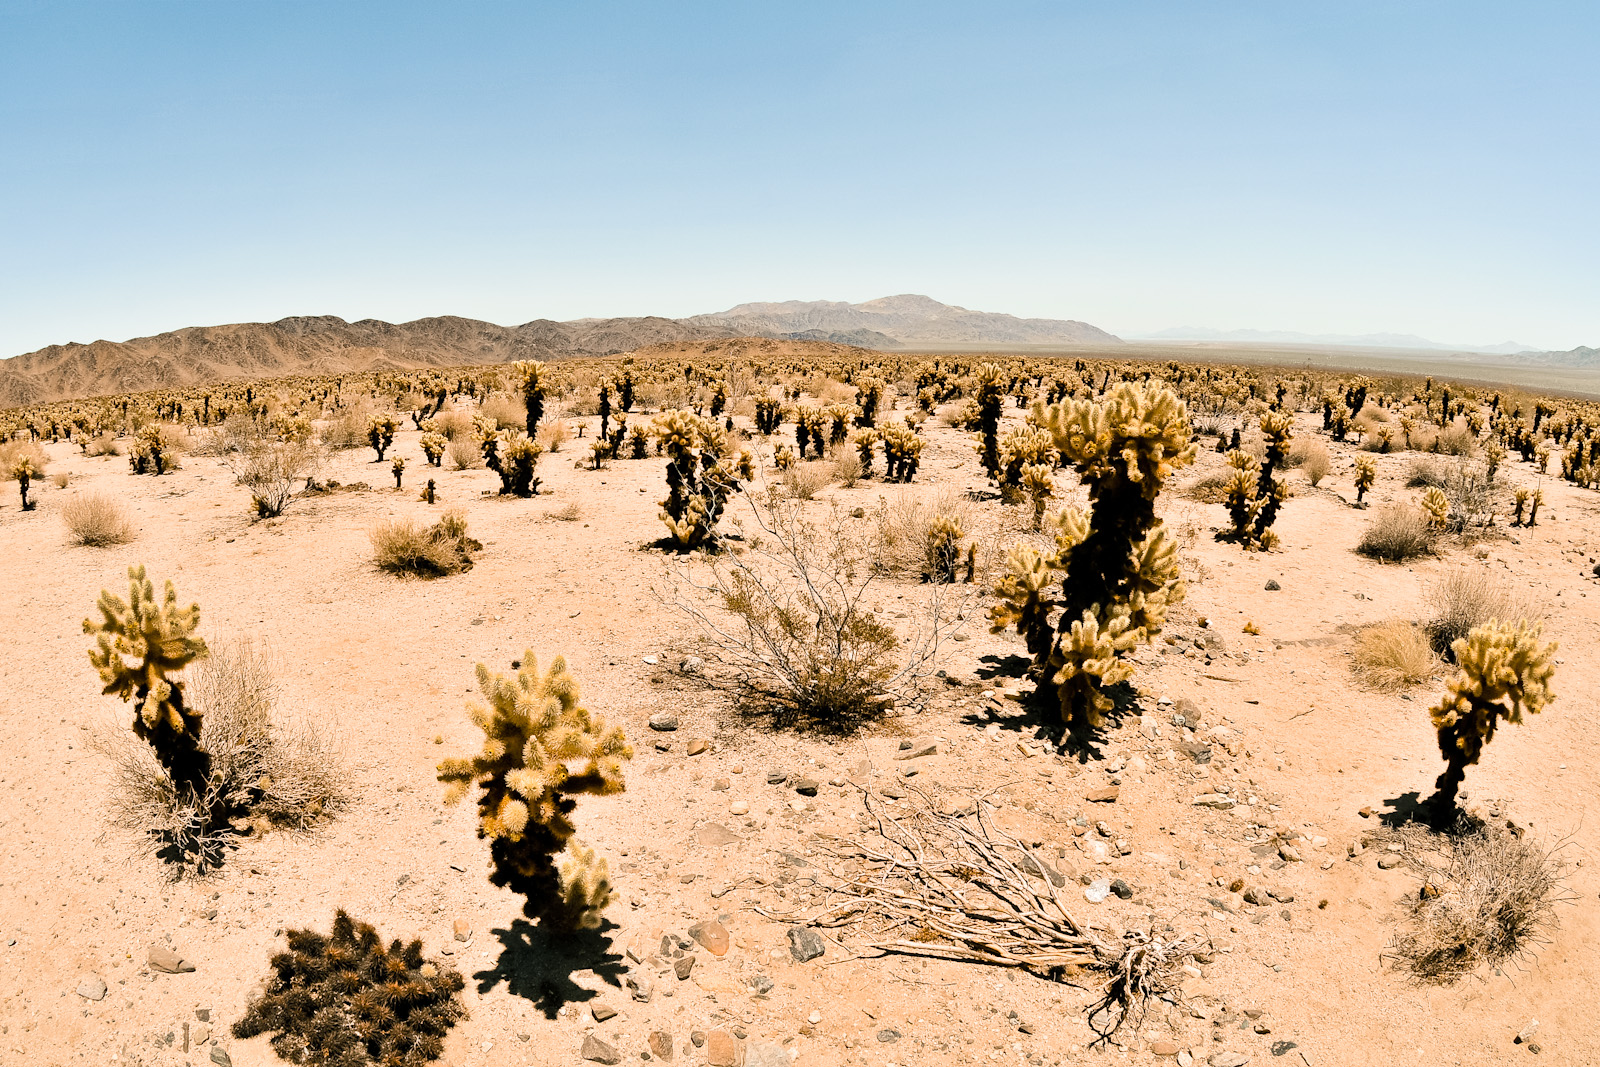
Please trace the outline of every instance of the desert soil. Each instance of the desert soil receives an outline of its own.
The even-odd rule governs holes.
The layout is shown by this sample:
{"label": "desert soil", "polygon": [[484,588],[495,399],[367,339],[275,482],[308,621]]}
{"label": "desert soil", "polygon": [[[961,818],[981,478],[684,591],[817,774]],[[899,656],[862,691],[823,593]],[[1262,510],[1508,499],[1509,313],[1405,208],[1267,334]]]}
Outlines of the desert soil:
{"label": "desert soil", "polygon": [[[959,639],[944,644],[928,702],[846,740],[798,734],[747,719],[677,666],[702,651],[685,619],[650,594],[680,562],[644,547],[659,536],[660,458],[576,470],[573,448],[540,461],[546,493],[528,502],[491,496],[492,473],[425,470],[414,431],[394,446],[410,462],[403,491],[366,451],[336,454],[327,476],[374,488],[296,500],[280,520],[249,521],[248,496],[218,459],[192,457],[167,477],[132,477],[124,458],[83,458],[70,443],[50,447],[51,470],[72,472],[68,488],[43,487],[36,512],[0,505],[5,656],[0,656],[0,857],[0,1061],[21,1064],[276,1064],[266,1040],[230,1036],[288,926],[326,929],[339,906],[393,937],[416,937],[466,975],[469,1018],[452,1031],[442,1063],[456,1067],[577,1064],[587,1034],[642,1063],[652,1031],[669,1034],[674,1062],[706,1063],[692,1032],[730,1034],[747,1064],[1171,1063],[1155,1050],[1250,1064],[1507,1064],[1531,1053],[1512,1039],[1534,1017],[1546,1063],[1600,1063],[1593,1006],[1600,997],[1590,799],[1597,795],[1595,690],[1600,597],[1589,574],[1600,497],[1548,478],[1540,525],[1410,565],[1380,566],[1351,551],[1373,512],[1353,508],[1351,449],[1336,445],[1334,472],[1315,490],[1295,471],[1275,553],[1254,555],[1212,540],[1224,510],[1169,493],[1163,510],[1182,538],[1190,589],[1161,642],[1138,653],[1139,708],[1108,731],[1104,759],[1080,763],[1036,741],[1041,724],[1018,703],[1020,640],[988,633],[976,600]],[[1392,617],[1421,618],[1424,583],[1460,565],[1499,569],[1542,598],[1562,648],[1553,707],[1520,727],[1504,728],[1466,780],[1469,807],[1500,812],[1561,851],[1570,895],[1547,942],[1517,968],[1440,987],[1411,985],[1384,958],[1417,875],[1378,867],[1383,845],[1350,855],[1394,798],[1429,793],[1442,766],[1426,711],[1445,675],[1402,695],[1362,689],[1348,666],[1355,628]],[[80,627],[102,587],[125,594],[127,566],[139,563],[201,605],[204,636],[250,635],[272,650],[284,713],[334,721],[350,764],[354,804],[315,833],[246,839],[214,877],[174,883],[107,820],[108,761],[89,746],[96,733],[127,729],[132,709],[100,694]],[[1092,925],[1204,933],[1217,951],[1184,985],[1182,1007],[1159,1006],[1107,1048],[1088,1049],[1091,990],[997,969],[900,957],[855,958],[836,940],[809,962],[795,960],[781,916],[815,910],[807,864],[826,862],[827,841],[860,833],[861,785],[896,794],[993,798],[1006,828],[1058,856],[1076,916]],[[568,658],[589,708],[624,726],[635,748],[625,795],[579,803],[579,837],[609,859],[617,891],[605,964],[568,974],[520,920],[519,900],[491,886],[471,803],[445,807],[434,769],[441,756],[475,751],[481,738],[464,713],[478,661],[503,671],[525,651]],[[373,569],[366,532],[384,516],[426,517],[460,504],[485,547],[474,570],[438,581],[400,580]],[[814,506],[873,507],[880,495],[986,489],[967,435],[935,420],[915,485],[831,487]],[[67,546],[59,508],[74,494],[99,490],[123,500],[139,526],[135,542],[106,550]],[[730,932],[725,956],[689,941],[696,962],[685,980],[633,960],[709,921]],[[914,618],[928,588],[905,578],[883,581],[875,600],[887,619]],[[1171,715],[1199,712],[1210,764],[1191,763]],[[1399,456],[1380,456],[1375,503],[1409,498]],[[1132,899],[1085,900],[1082,875],[1125,879]],[[148,965],[152,945],[174,948],[195,970],[170,975]],[[1191,803],[1223,782],[1247,802],[1225,813]],[[978,533],[1000,528],[1000,504],[970,504]],[[937,739],[936,755],[894,760],[907,739]],[[653,998],[636,1002],[622,981],[629,974],[654,978]],[[416,499],[426,475],[439,481],[439,506]],[[790,788],[802,773],[823,783],[813,799]],[[676,732],[651,732],[650,716],[676,714]],[[1179,486],[1222,462],[1208,450]],[[1277,846],[1295,835],[1300,861],[1284,862]],[[1531,485],[1532,468],[1511,462],[1505,476]],[[1117,779],[1117,800],[1086,801]],[[1262,905],[1226,888],[1240,878]]]}

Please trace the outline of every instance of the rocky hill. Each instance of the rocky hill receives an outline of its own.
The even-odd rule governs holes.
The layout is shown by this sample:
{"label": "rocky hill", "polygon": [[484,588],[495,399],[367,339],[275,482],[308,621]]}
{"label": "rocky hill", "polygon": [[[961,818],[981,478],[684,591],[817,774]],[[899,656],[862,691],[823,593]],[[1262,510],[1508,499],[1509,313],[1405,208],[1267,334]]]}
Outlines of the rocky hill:
{"label": "rocky hill", "polygon": [[[1005,314],[976,311],[941,303],[926,296],[908,294],[881,298],[857,304],[825,301],[742,304],[722,313],[694,317],[690,322],[733,322],[745,332],[769,336],[817,332],[824,335],[845,335],[857,331],[872,331],[886,336],[903,346],[1032,343],[1043,344],[1118,343],[1118,338],[1089,324],[1073,320],[1027,319]],[[837,336],[822,336],[817,339],[854,343]]]}

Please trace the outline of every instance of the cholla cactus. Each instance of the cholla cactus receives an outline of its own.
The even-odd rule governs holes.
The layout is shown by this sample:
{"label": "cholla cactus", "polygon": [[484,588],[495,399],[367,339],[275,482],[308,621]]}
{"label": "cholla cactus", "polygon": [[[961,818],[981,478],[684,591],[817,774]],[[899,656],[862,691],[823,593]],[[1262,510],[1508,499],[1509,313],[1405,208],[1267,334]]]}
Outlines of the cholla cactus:
{"label": "cholla cactus", "polygon": [[883,382],[873,377],[863,377],[856,381],[857,391],[856,402],[859,412],[855,420],[857,426],[869,429],[875,427],[882,400],[884,388]]}
{"label": "cholla cactus", "polygon": [[1428,517],[1429,526],[1437,530],[1442,530],[1448,525],[1449,517],[1449,502],[1445,493],[1437,487],[1430,487],[1422,496],[1421,507]]}
{"label": "cholla cactus", "polygon": [[1536,488],[1533,492],[1530,501],[1530,509],[1528,519],[1526,525],[1530,527],[1537,525],[1537,512],[1544,499],[1543,496],[1542,488]]}
{"label": "cholla cactus", "polygon": [[1282,504],[1290,494],[1285,482],[1273,474],[1285,464],[1293,423],[1292,416],[1286,412],[1268,411],[1261,416],[1260,425],[1265,443],[1265,462],[1241,450],[1228,453],[1228,464],[1234,469],[1225,494],[1233,529],[1219,535],[1219,539],[1236,541],[1246,547],[1268,552],[1278,544],[1278,537],[1271,527]]}
{"label": "cholla cactus", "polygon": [[543,416],[546,393],[546,383],[545,364],[537,361],[518,361],[513,364],[513,371],[520,383],[523,395],[526,413],[525,430],[528,438],[532,439],[536,437],[538,426]]}
{"label": "cholla cactus", "polygon": [[929,579],[936,583],[953,584],[956,580],[957,567],[961,557],[961,541],[965,534],[958,517],[940,514],[930,523],[927,533],[927,557],[930,568]]}
{"label": "cholla cactus", "polygon": [[1003,410],[1005,392],[1008,382],[1003,370],[995,364],[985,362],[977,369],[975,394],[973,401],[975,421],[980,440],[977,446],[984,469],[989,476],[998,481],[1001,475],[1001,464],[998,435],[998,429]]}
{"label": "cholla cactus", "polygon": [[1447,824],[1454,817],[1456,796],[1467,766],[1478,763],[1483,747],[1492,740],[1499,719],[1519,725],[1524,713],[1539,713],[1555,698],[1549,687],[1557,644],[1541,641],[1542,627],[1522,620],[1514,623],[1491,620],[1451,646],[1460,670],[1440,703],[1429,710],[1447,768],[1437,781],[1437,791],[1431,802],[1439,822]]}
{"label": "cholla cactus", "polygon": [[129,568],[129,602],[103,590],[97,605],[102,620],[84,619],[83,632],[96,636],[97,644],[88,655],[105,685],[102,693],[136,703],[133,732],[152,746],[158,760],[178,786],[190,789],[197,796],[203,795],[209,778],[211,760],[199,744],[203,711],[186,706],[183,682],[169,677],[208,652],[204,640],[193,634],[199,623],[199,605],[179,609],[173,583],[166,582],[164,601],[158,602],[142,565]]}
{"label": "cholla cactus", "polygon": [[871,477],[874,458],[874,445],[879,441],[879,433],[874,429],[869,428],[857,431],[850,440],[857,451],[861,467],[861,477],[866,478]]}
{"label": "cholla cactus", "polygon": [[29,500],[28,495],[32,481],[42,476],[43,472],[37,461],[30,455],[22,454],[11,465],[9,473],[18,482],[22,511],[34,510],[36,503]]}
{"label": "cholla cactus", "polygon": [[1001,470],[1000,479],[1003,489],[1017,490],[1023,488],[1023,469],[1029,466],[1043,466],[1051,470],[1059,464],[1060,456],[1054,446],[1054,439],[1048,431],[1033,425],[1012,426],[998,442]]}
{"label": "cholla cactus", "polygon": [[1362,507],[1365,494],[1371,489],[1376,477],[1376,465],[1374,460],[1366,456],[1358,456],[1355,460],[1355,477],[1354,482],[1357,494],[1357,505]]}
{"label": "cholla cactus", "polygon": [[[1155,515],[1155,501],[1167,477],[1195,459],[1186,408],[1170,390],[1149,380],[1141,384],[1122,383],[1103,401],[1067,399],[1051,406],[1035,403],[1030,420],[1051,433],[1055,448],[1078,472],[1089,493],[1092,508],[1088,521],[1068,510],[1058,522],[1058,552],[1045,564],[1064,573],[1058,601],[1061,614],[1051,646],[1035,662],[1035,672],[1055,685],[1063,720],[1077,732],[1096,727],[1111,703],[1103,687],[1125,679],[1131,670],[1121,657],[1135,645],[1159,632],[1169,606],[1181,600],[1185,588],[1177,572],[1176,552]],[[1008,573],[997,590],[1009,599],[990,614],[995,624],[1037,625],[1044,605],[1031,603],[1029,589],[1039,578],[1031,561],[1014,556],[1013,563],[1029,563],[1030,571]],[[1043,641],[1029,637],[1032,648]]]}
{"label": "cholla cactus", "polygon": [[661,502],[661,517],[679,551],[717,547],[717,525],[729,494],[740,486],[737,473],[720,457],[726,443],[715,421],[681,410],[674,410],[655,417],[654,431],[669,459],[667,471],[669,497]]}
{"label": "cholla cactus", "polygon": [[1051,475],[1052,467],[1042,464],[1029,464],[1022,468],[1022,487],[1027,493],[1033,504],[1033,530],[1038,531],[1041,527],[1044,515],[1050,499],[1054,492],[1054,483]]}
{"label": "cholla cactus", "polygon": [[538,494],[538,487],[541,480],[535,477],[536,466],[543,449],[530,438],[511,430],[503,439],[504,446],[498,457],[499,461],[498,473],[502,481],[501,494],[527,498]]}
{"label": "cholla cactus", "polygon": [[879,438],[882,442],[885,456],[885,480],[895,482],[910,482],[915,475],[923,445],[923,440],[908,423],[891,423],[878,430]]}
{"label": "cholla cactus", "polygon": [[1524,521],[1524,513],[1532,494],[1529,490],[1523,487],[1517,487],[1514,491],[1514,513],[1511,525],[1515,527],[1522,526]]}
{"label": "cholla cactus", "polygon": [[392,445],[394,436],[401,426],[391,414],[373,415],[369,420],[367,428],[367,437],[369,444],[376,453],[376,462],[382,462],[388,448]]}
{"label": "cholla cactus", "polygon": [[1065,569],[1064,556],[1089,534],[1088,516],[1076,508],[1064,507],[1051,519],[1055,532],[1056,551],[1047,554],[1024,542],[1013,545],[1008,552],[1006,569],[993,592],[1002,599],[988,610],[992,632],[998,633],[1013,626],[1024,639],[1030,653],[1039,662],[1048,653],[1054,634],[1049,625],[1049,614],[1059,603],[1049,589]]}
{"label": "cholla cactus", "polygon": [[428,430],[423,433],[419,442],[428,464],[440,468],[449,443],[445,435],[434,430]]}
{"label": "cholla cactus", "polygon": [[845,444],[849,437],[851,423],[858,411],[852,404],[834,403],[824,408],[822,413],[828,421],[828,443],[835,446]]}
{"label": "cholla cactus", "polygon": [[1492,482],[1494,479],[1499,467],[1504,461],[1507,455],[1507,450],[1496,440],[1491,440],[1484,445],[1483,452],[1487,470],[1488,479]]}
{"label": "cholla cactus", "polygon": [[136,435],[129,452],[130,467],[133,473],[161,475],[174,467],[159,426],[152,424],[141,428]]}
{"label": "cholla cactus", "polygon": [[[559,656],[542,676],[530,650],[514,678],[490,672],[482,663],[476,667],[480,691],[487,703],[470,705],[471,720],[486,734],[482,752],[473,758],[444,760],[438,767],[438,779],[448,785],[447,802],[457,802],[475,786],[480,787],[478,837],[490,839],[495,872],[490,881],[526,897],[525,914],[563,930],[597,928],[611,895],[605,862],[573,840],[575,829],[570,818],[579,795],[611,795],[624,792],[623,763],[633,755],[621,729],[608,726],[578,703],[578,685]],[[565,852],[566,862],[559,871],[555,860]]]}
{"label": "cholla cactus", "polygon": [[754,416],[757,430],[765,435],[770,435],[776,432],[782,421],[782,406],[780,401],[770,397],[763,396],[755,398],[755,411]]}
{"label": "cholla cactus", "polygon": [[406,465],[404,457],[397,456],[392,459],[391,469],[397,489],[403,488],[402,484],[403,474]]}

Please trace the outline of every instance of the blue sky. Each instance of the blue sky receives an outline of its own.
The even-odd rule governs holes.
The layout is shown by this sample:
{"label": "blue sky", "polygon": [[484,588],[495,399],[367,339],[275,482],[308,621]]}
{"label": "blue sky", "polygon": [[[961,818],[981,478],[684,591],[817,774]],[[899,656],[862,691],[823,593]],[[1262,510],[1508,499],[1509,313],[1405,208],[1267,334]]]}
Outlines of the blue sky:
{"label": "blue sky", "polygon": [[0,356],[68,340],[121,339],[183,326],[318,313],[399,320],[447,312],[497,321],[715,311],[745,300],[848,299],[915,291],[969,307],[1085,320],[1128,336],[1177,325],[1351,333],[1398,331],[1459,343],[1600,344],[1600,4],[1527,2],[886,4],[145,2],[0,3]]}

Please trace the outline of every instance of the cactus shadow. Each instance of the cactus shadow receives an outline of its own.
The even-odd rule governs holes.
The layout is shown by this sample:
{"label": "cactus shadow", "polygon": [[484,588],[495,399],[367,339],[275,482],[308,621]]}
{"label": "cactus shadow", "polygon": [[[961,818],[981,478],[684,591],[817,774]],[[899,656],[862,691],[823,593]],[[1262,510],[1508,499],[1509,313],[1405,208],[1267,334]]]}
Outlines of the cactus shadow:
{"label": "cactus shadow", "polygon": [[1031,658],[1015,654],[1003,656],[989,654],[979,658],[982,665],[974,672],[977,677],[986,680],[998,678],[1024,678],[1034,662]]}
{"label": "cactus shadow", "polygon": [[563,1005],[595,999],[597,992],[577,984],[573,975],[586,970],[619,990],[624,969],[622,954],[613,951],[609,932],[620,928],[607,921],[601,929],[572,932],[553,931],[520,918],[507,928],[490,931],[502,944],[501,954],[493,967],[473,973],[480,995],[503,983],[510,994],[532,1002],[548,1019],[555,1019]]}
{"label": "cactus shadow", "polygon": [[1102,726],[1083,730],[1071,730],[1062,722],[1060,706],[1055,693],[1047,687],[1037,687],[1017,698],[1023,714],[1004,715],[985,708],[969,712],[963,716],[962,723],[980,728],[995,724],[1003,729],[1052,745],[1061,754],[1073,757],[1081,764],[1105,758],[1099,748],[1107,742],[1109,732],[1119,727],[1128,714],[1138,715],[1137,691],[1131,684],[1123,682],[1105,688],[1104,692],[1112,701],[1113,706],[1102,715]]}

